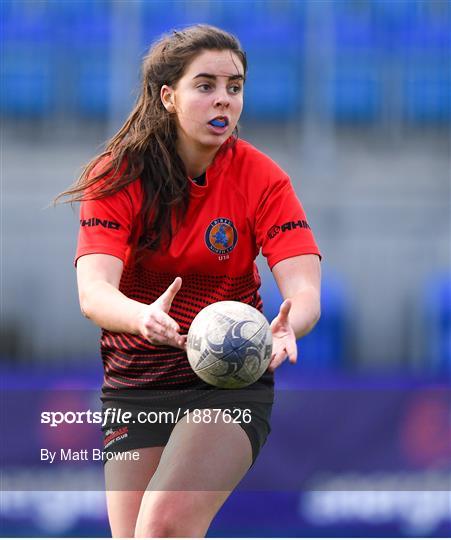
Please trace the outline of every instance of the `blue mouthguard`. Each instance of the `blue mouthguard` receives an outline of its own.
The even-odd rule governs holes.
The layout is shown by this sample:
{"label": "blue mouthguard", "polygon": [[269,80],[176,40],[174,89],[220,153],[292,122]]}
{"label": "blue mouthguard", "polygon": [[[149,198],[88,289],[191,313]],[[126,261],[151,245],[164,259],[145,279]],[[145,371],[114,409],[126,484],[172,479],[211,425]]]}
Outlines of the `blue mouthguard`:
{"label": "blue mouthguard", "polygon": [[211,121],[210,124],[217,127],[223,127],[227,124],[225,123],[227,122],[223,121],[217,119],[215,119]]}

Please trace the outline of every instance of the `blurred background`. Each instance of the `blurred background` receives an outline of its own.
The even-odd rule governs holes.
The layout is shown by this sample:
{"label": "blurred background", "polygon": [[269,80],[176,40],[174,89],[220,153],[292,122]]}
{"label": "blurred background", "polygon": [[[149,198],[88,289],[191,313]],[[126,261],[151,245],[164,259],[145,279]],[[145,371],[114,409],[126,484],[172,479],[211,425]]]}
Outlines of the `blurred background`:
{"label": "blurred background", "polygon": [[[282,367],[277,375],[279,388],[322,389],[328,385],[357,389],[372,387],[401,389],[392,410],[360,404],[368,425],[357,425],[355,407],[343,402],[334,413],[348,416],[357,439],[378,425],[381,440],[396,440],[395,469],[450,472],[451,457],[448,451],[451,434],[448,387],[451,373],[451,198],[450,175],[451,69],[450,64],[451,6],[448,0],[272,0],[153,1],[91,0],[63,1],[3,0],[0,4],[2,38],[0,105],[2,120],[1,163],[1,333],[0,348],[2,384],[13,404],[22,388],[99,388],[102,381],[97,329],[80,315],[73,264],[78,226],[78,207],[50,205],[52,198],[75,180],[83,167],[123,123],[138,93],[140,62],[150,44],[164,32],[195,23],[211,23],[236,34],[248,55],[249,69],[240,134],[278,162],[290,174],[323,254],[322,318],[313,332],[299,343],[300,363]],[[445,508],[443,515],[426,512],[424,520],[405,526],[407,511],[382,512],[380,508],[409,508],[416,502],[395,496],[389,488],[371,500],[371,485],[355,505],[355,491],[324,489],[324,500],[292,488],[267,494],[236,493],[212,527],[211,535],[242,536],[341,534],[440,534],[450,520],[449,493],[431,489],[431,497],[417,491],[419,508]],[[102,492],[70,499],[73,511],[67,520],[54,517],[69,505],[64,497],[21,491],[14,482],[34,465],[37,457],[12,451],[5,478],[15,486],[2,507],[6,535],[108,535]],[[263,259],[259,261],[266,315],[273,318],[280,304],[280,296]],[[263,529],[257,525],[265,503],[279,509]],[[246,518],[233,527],[226,514],[235,515],[244,504]],[[432,430],[446,442],[432,449],[426,444]],[[278,447],[269,443],[263,452],[269,465]],[[335,409],[330,393],[321,392],[323,408]],[[336,423],[332,413],[322,419],[326,430]],[[404,451],[417,443],[422,460]],[[398,423],[388,428],[386,420],[401,410]],[[279,432],[280,441],[289,439],[291,426]],[[328,446],[332,450],[340,435],[331,434]],[[426,397],[404,392],[430,390]],[[380,448],[385,459],[395,449]],[[36,448],[44,445],[36,432]]]}

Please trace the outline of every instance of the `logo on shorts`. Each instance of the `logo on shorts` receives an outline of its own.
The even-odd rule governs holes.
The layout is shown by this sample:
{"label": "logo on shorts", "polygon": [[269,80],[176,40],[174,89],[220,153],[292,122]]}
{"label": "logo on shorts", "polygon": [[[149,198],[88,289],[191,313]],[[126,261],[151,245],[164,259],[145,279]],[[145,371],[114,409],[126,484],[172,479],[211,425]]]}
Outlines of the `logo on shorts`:
{"label": "logo on shorts", "polygon": [[109,429],[105,432],[104,445],[104,450],[110,446],[114,443],[118,442],[128,437],[128,427],[122,427],[115,430]]}
{"label": "logo on shorts", "polygon": [[226,218],[217,218],[210,223],[205,234],[205,241],[208,248],[214,253],[221,255],[229,253],[235,248],[238,238],[237,231],[232,221]]}

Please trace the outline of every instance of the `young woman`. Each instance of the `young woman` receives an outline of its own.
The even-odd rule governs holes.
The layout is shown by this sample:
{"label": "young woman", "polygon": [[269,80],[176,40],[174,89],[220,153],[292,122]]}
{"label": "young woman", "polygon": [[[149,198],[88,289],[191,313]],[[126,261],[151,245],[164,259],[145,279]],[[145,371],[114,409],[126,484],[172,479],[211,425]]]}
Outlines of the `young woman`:
{"label": "young woman", "polygon": [[[82,201],[79,239],[76,260],[80,304],[83,314],[102,329],[101,350],[105,372],[102,399],[109,420],[104,427],[105,469],[109,518],[113,537],[203,537],[216,513],[254,461],[270,430],[269,421],[273,399],[273,371],[286,359],[296,362],[296,340],[310,331],[320,316],[320,269],[318,248],[286,172],[251,145],[237,138],[237,126],[243,107],[243,92],[247,67],[245,55],[235,37],[217,28],[200,24],[165,36],[152,46],[143,63],[141,96],[126,122],[105,148],[86,168],[75,188],[64,193],[72,200]],[[261,248],[285,300],[272,324],[273,350],[270,368],[258,382],[242,390],[221,390],[201,382],[190,368],[185,351],[186,334],[194,316],[206,305],[220,300],[236,300],[263,309],[259,293],[260,279],[254,261]],[[230,418],[219,413],[212,422],[204,412],[212,409],[229,410],[250,410],[250,421],[230,422]],[[139,423],[138,414],[152,412],[154,419],[162,411],[175,413],[168,421]],[[132,421],[124,422],[112,417],[112,409],[130,412]],[[133,450],[137,458],[122,459]]]}

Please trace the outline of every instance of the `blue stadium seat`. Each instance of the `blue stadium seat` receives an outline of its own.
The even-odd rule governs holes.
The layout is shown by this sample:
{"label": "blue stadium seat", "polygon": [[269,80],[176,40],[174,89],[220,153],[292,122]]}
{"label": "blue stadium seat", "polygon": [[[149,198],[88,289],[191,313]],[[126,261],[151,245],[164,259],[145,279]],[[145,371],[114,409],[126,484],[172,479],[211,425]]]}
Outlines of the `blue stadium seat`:
{"label": "blue stadium seat", "polygon": [[250,56],[249,61],[249,69],[245,89],[245,106],[244,110],[245,118],[251,118],[263,122],[288,120],[300,113],[302,102],[302,82],[300,69],[288,60],[284,61],[277,57],[272,59],[268,58],[264,60],[260,58],[254,60]]}
{"label": "blue stadium seat", "polygon": [[107,0],[78,0],[75,2],[68,1],[55,3],[53,11],[54,25],[61,30],[60,35],[61,41],[68,47],[68,51],[88,48],[92,45],[104,46],[108,46],[111,38],[111,21],[112,3]]}
{"label": "blue stadium seat", "polygon": [[329,81],[326,95],[329,102],[329,107],[337,122],[371,122],[377,120],[380,113],[382,100],[382,85],[378,67],[374,62],[362,60],[358,61],[351,55],[338,60],[336,66],[336,76],[334,80]]}
{"label": "blue stadium seat", "polygon": [[441,65],[435,61],[435,57],[431,57],[430,62],[426,64],[418,62],[405,74],[403,86],[404,98],[404,115],[407,120],[412,122],[423,123],[429,122],[438,123],[448,122],[451,118],[451,75],[449,71],[449,65],[445,62]]}
{"label": "blue stadium seat", "polygon": [[77,76],[75,85],[76,91],[76,101],[79,114],[93,118],[103,118],[107,116],[110,108],[111,78],[109,57],[107,51],[101,49],[95,54],[92,50],[90,56],[82,58],[76,70]]}
{"label": "blue stadium seat", "polygon": [[143,2],[141,5],[141,28],[143,47],[147,48],[149,45],[163,34],[191,24],[208,22],[204,20],[197,20],[194,10],[190,9],[186,2],[177,2],[173,0],[166,1],[160,0],[156,0],[151,2]]}
{"label": "blue stadium seat", "polygon": [[367,13],[337,13],[334,19],[334,29],[335,45],[338,55],[342,52],[351,50],[355,52],[361,52],[367,50],[371,51],[376,49],[377,43],[377,34],[372,20]]}
{"label": "blue stadium seat", "polygon": [[[303,372],[319,372],[342,371],[345,366],[345,340],[347,307],[344,288],[340,280],[334,275],[326,271],[323,276],[322,285],[322,311],[321,318],[312,332],[298,341],[298,354],[299,362],[294,366],[286,364],[280,367],[278,371],[278,376],[289,381],[301,377]],[[270,322],[277,315],[282,299],[274,279],[268,279],[262,284],[261,293],[264,304],[264,314]]]}
{"label": "blue stadium seat", "polygon": [[449,54],[450,37],[450,22],[449,18],[429,17],[423,17],[412,25],[411,32],[411,39],[410,44],[415,47],[424,50],[442,51],[446,54]]}
{"label": "blue stadium seat", "polygon": [[448,48],[450,44],[450,24],[449,17],[430,16],[432,15],[415,16],[399,22],[397,26],[397,31],[395,35],[398,48],[404,51],[405,54],[409,54],[421,52],[432,52],[449,54]]}
{"label": "blue stadium seat", "polygon": [[2,40],[5,44],[10,42],[21,43],[44,43],[48,41],[48,37],[52,31],[52,22],[50,16],[50,7],[48,2],[32,2],[20,0],[14,2],[2,1],[1,3],[2,36]]}
{"label": "blue stadium seat", "polygon": [[326,99],[329,103],[329,109],[337,122],[371,122],[377,119],[380,113],[382,98],[382,87],[380,75],[380,66],[383,61],[380,40],[369,9],[360,9],[354,4],[334,3],[335,78],[327,82]]}
{"label": "blue stadium seat", "polygon": [[55,106],[55,68],[53,54],[53,38],[54,34],[51,21],[49,5],[45,2],[18,2],[1,2],[2,32],[2,60],[0,68],[2,82],[0,93],[1,112],[3,116],[22,118],[40,118],[49,114]]}
{"label": "blue stadium seat", "polygon": [[435,373],[450,376],[451,376],[451,269],[444,274],[434,276],[430,279],[425,291],[425,314],[427,342],[427,357],[428,365],[432,367]]}
{"label": "blue stadium seat", "polygon": [[431,2],[427,0],[373,0],[372,5],[374,17],[374,23],[383,40],[383,45],[387,54],[405,58],[416,52],[425,51],[441,53],[448,50],[450,39],[450,10],[451,4],[447,2]]}
{"label": "blue stadium seat", "polygon": [[54,25],[58,30],[58,44],[63,53],[64,59],[59,61],[60,68],[64,73],[64,80],[60,82],[60,87],[64,89],[60,97],[65,111],[70,111],[78,116],[99,119],[106,118],[109,108],[110,78],[110,59],[112,32],[111,16],[112,12],[112,3],[105,0],[79,0],[75,2],[62,2],[55,4],[53,12]]}
{"label": "blue stadium seat", "polygon": [[249,24],[249,18],[226,19],[224,22],[224,28],[237,36],[241,43],[245,51],[249,54],[259,55],[264,58],[268,53],[278,57],[282,62],[288,58],[296,59],[299,55],[304,38],[304,26],[297,20],[289,17],[281,16],[269,17],[268,13],[264,13],[259,16],[252,16],[252,25]]}
{"label": "blue stadium seat", "polygon": [[221,18],[225,24],[241,24],[246,20],[248,29],[261,19],[262,15],[267,14],[271,3],[266,0],[248,0],[244,2],[237,3],[226,0],[222,0],[217,3],[219,7]]}
{"label": "blue stadium seat", "polygon": [[49,114],[55,106],[54,66],[51,59],[51,51],[46,47],[33,46],[35,47],[13,47],[9,46],[3,54],[0,70],[2,82],[0,89],[1,114],[6,117],[29,118],[42,118]]}
{"label": "blue stadium seat", "polygon": [[418,17],[424,0],[372,0],[371,5],[371,13],[376,25],[380,27],[384,27],[390,31],[397,31],[404,26],[410,26],[414,20]]}

